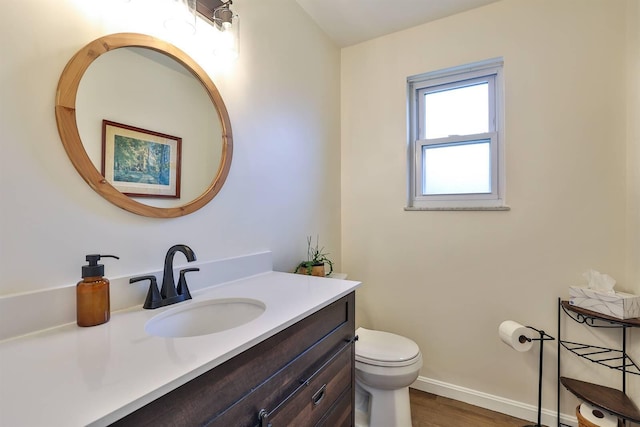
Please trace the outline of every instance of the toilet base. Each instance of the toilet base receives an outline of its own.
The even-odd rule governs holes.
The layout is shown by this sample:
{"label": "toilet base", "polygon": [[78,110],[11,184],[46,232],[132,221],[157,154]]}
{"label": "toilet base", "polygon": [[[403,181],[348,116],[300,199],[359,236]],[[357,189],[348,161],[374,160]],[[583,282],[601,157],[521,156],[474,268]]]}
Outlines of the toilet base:
{"label": "toilet base", "polygon": [[362,384],[356,383],[356,407],[355,409],[356,427],[412,427],[409,394],[409,388],[405,387],[394,390],[373,390]]}

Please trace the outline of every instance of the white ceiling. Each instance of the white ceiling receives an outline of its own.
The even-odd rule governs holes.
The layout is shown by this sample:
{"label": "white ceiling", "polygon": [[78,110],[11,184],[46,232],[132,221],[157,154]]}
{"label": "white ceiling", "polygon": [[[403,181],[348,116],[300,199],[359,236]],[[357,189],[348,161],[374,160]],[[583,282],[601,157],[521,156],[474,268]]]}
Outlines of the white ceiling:
{"label": "white ceiling", "polygon": [[295,0],[339,46],[344,47],[421,24],[488,4],[500,0]]}

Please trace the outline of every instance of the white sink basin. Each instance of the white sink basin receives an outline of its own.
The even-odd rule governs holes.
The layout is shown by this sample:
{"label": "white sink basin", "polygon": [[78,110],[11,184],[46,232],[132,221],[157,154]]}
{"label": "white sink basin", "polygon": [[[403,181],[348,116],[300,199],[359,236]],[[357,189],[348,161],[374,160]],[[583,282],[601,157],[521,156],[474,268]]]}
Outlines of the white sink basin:
{"label": "white sink basin", "polygon": [[167,311],[155,316],[146,323],[145,330],[150,335],[162,337],[190,337],[210,334],[227,330],[247,323],[257,318],[265,311],[266,307],[264,303],[255,299],[241,298],[224,298],[190,302]]}

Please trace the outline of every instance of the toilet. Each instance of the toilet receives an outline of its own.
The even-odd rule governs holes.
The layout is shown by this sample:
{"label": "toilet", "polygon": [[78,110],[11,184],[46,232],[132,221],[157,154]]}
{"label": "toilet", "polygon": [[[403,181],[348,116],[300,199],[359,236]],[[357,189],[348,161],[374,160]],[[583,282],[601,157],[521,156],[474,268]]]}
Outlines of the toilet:
{"label": "toilet", "polygon": [[420,350],[415,342],[405,337],[386,332],[366,329],[361,327],[356,330],[357,337],[355,352],[356,402],[356,427],[411,427],[411,417],[408,386],[416,380],[423,362]]}

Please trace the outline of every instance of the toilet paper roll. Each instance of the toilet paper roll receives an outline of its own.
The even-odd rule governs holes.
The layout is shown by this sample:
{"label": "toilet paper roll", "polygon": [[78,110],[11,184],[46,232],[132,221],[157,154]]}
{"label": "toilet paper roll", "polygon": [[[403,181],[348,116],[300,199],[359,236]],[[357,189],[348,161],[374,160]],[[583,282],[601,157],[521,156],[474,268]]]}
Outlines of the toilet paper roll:
{"label": "toilet paper roll", "polygon": [[581,416],[588,421],[595,425],[599,427],[618,427],[618,419],[614,416],[601,410],[597,407],[591,405],[585,402],[580,405],[579,411]]}
{"label": "toilet paper roll", "polygon": [[501,323],[499,327],[499,334],[500,338],[503,342],[519,352],[525,352],[531,349],[533,344],[532,341],[527,341],[521,338],[522,337],[532,338],[534,334],[532,330],[512,320],[506,320]]}

